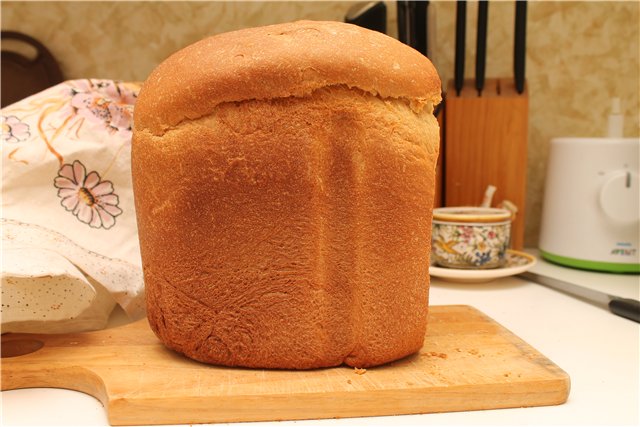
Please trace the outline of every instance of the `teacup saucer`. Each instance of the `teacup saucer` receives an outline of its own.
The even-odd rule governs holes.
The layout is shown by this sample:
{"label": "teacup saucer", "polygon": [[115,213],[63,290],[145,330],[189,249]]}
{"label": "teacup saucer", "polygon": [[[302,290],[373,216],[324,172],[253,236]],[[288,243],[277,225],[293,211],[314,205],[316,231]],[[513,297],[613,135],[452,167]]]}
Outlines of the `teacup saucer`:
{"label": "teacup saucer", "polygon": [[491,269],[456,269],[439,267],[435,265],[431,265],[429,269],[430,275],[447,281],[463,283],[484,283],[499,278],[506,277],[522,273],[533,267],[537,261],[535,257],[526,253],[508,249],[506,255],[506,261],[505,265],[499,268]]}

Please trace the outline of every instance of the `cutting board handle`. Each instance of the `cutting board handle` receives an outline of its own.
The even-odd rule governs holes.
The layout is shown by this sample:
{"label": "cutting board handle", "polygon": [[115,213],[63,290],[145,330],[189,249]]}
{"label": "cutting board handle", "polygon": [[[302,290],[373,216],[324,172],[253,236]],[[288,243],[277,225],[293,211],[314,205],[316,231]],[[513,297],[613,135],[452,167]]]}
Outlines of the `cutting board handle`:
{"label": "cutting board handle", "polygon": [[[3,365],[14,364],[20,366],[20,370],[2,369],[2,390],[9,390],[34,387],[67,389],[86,393],[100,400],[105,407],[109,400],[105,383],[99,375],[85,366],[91,359],[91,355],[86,354],[87,342],[95,342],[97,337],[101,342],[110,337],[111,330],[86,333],[41,335],[33,334],[2,334],[1,355]],[[66,352],[62,347],[66,347],[70,351]]]}

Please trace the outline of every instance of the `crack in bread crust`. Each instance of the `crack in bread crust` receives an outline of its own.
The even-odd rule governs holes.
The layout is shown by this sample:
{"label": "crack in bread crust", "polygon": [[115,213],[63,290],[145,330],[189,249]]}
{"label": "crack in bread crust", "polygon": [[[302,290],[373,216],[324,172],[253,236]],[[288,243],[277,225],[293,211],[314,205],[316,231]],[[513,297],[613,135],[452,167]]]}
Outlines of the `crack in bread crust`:
{"label": "crack in bread crust", "polygon": [[183,124],[201,121],[205,122],[215,115],[215,111],[226,104],[239,104],[259,101],[257,102],[271,103],[294,100],[296,98],[309,98],[322,91],[343,89],[350,90],[355,94],[374,97],[382,101],[393,101],[405,104],[410,107],[411,111],[417,114],[423,113],[432,114],[439,100],[429,99],[413,99],[400,97],[382,96],[378,93],[354,86],[350,86],[345,84],[335,84],[315,88],[307,93],[292,95],[281,97],[255,98],[246,99],[235,101],[226,101],[218,103],[211,102],[207,111],[198,116],[185,117],[181,119],[176,123],[171,125],[163,126],[161,131],[155,133],[152,129],[140,126],[140,128],[136,127],[136,131],[141,132],[146,132],[156,137],[160,138],[173,131],[178,130]]}

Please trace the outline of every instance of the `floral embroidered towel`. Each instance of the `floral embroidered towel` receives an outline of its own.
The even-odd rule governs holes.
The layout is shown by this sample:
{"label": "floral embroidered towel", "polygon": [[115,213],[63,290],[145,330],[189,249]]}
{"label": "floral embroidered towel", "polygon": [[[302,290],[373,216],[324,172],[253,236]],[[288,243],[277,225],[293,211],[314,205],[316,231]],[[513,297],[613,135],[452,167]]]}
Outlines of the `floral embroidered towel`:
{"label": "floral embroidered towel", "polygon": [[1,110],[2,136],[2,205],[3,251],[2,284],[2,332],[66,332],[102,328],[116,302],[134,319],[144,314],[143,286],[130,172],[130,147],[133,106],[139,89],[137,84],[88,79],[67,81],[9,106]]}

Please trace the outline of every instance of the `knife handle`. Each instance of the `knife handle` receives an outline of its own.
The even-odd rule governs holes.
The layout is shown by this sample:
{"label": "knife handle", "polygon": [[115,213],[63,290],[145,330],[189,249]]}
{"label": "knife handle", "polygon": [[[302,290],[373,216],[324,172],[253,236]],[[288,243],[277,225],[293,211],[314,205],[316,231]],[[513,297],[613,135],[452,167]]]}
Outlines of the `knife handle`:
{"label": "knife handle", "polygon": [[466,27],[466,0],[458,0],[456,6],[456,27],[455,50],[454,75],[454,83],[457,95],[459,96],[464,84],[465,51]]}
{"label": "knife handle", "polygon": [[478,4],[477,30],[476,47],[476,77],[475,86],[479,96],[481,96],[484,87],[485,77],[486,55],[487,28],[488,12],[488,0],[480,0]]}
{"label": "knife handle", "polygon": [[609,310],[613,313],[617,315],[634,321],[640,323],[640,303],[638,300],[623,298],[613,298],[609,303]]}
{"label": "knife handle", "polygon": [[408,17],[408,2],[403,0],[398,0],[396,4],[397,14],[398,40],[403,43],[409,45],[409,39],[408,32],[409,28]]}
{"label": "knife handle", "polygon": [[527,4],[526,0],[516,0],[515,23],[514,58],[514,77],[516,89],[518,94],[523,94],[525,82],[526,41],[527,9]]}

